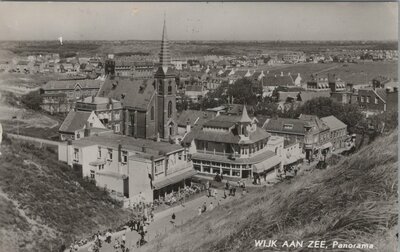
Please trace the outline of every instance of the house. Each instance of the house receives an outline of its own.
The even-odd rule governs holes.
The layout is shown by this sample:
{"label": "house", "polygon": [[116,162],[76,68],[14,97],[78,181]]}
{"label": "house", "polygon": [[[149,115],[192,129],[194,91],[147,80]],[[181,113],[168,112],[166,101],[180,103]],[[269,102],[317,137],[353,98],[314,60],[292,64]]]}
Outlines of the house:
{"label": "house", "polygon": [[257,120],[248,116],[247,111],[244,106],[242,114],[238,116],[223,115],[219,115],[206,122],[200,127],[192,129],[185,137],[182,141],[182,143],[190,154],[193,162],[193,168],[200,173],[206,175],[222,174],[226,178],[251,178],[256,174],[273,173],[282,168],[282,160],[283,138],[277,137],[271,137],[269,133],[257,127]]}
{"label": "house", "polygon": [[204,97],[208,92],[208,90],[202,85],[190,85],[185,87],[185,95],[187,96],[195,103],[199,102],[199,97]]}
{"label": "house", "polygon": [[346,147],[346,142],[348,134],[347,129],[347,125],[345,124],[334,116],[329,116],[325,117],[322,117],[321,120],[329,127],[330,133],[330,142],[331,142],[334,149],[338,149]]}
{"label": "house", "polygon": [[75,102],[80,99],[91,96],[95,96],[99,90],[104,81],[102,80],[76,79],[78,80],[64,80],[50,81],[40,88],[40,92],[42,100],[41,108],[51,113],[62,113],[70,111],[75,106]]}
{"label": "house", "polygon": [[379,113],[389,111],[396,111],[398,107],[398,90],[396,86],[392,89],[388,88],[363,88],[358,90],[357,97],[357,102],[361,109],[367,112],[372,113]]}
{"label": "house", "polygon": [[104,97],[100,97],[90,96],[92,97],[87,97],[77,101],[75,105],[75,111],[93,111],[97,116],[101,122],[106,128],[111,129],[116,133],[121,133],[122,125],[123,121],[122,106],[121,102],[114,99]]}
{"label": "house", "polygon": [[262,127],[270,134],[283,137],[288,140],[299,142],[305,154],[305,158],[309,160],[313,159],[321,155],[322,151],[330,148],[329,139],[329,128],[318,118],[314,116],[305,115],[301,115],[301,117],[297,119],[287,118],[275,118],[267,119]]}
{"label": "house", "polygon": [[59,145],[59,160],[65,162],[83,176],[94,181],[97,186],[105,189],[124,202],[124,207],[130,207],[135,203],[143,202],[147,203],[164,197],[169,193],[176,191],[186,185],[190,185],[191,177],[196,173],[188,156],[183,147],[179,145],[145,139],[134,138],[110,133],[96,135],[96,134],[84,138]]}
{"label": "house", "polygon": [[106,129],[94,112],[78,111],[71,110],[68,114],[59,128],[60,140],[64,141],[69,140],[76,140],[87,136],[85,133],[85,129],[91,128],[100,129]]}
{"label": "house", "polygon": [[283,87],[294,86],[294,83],[292,77],[288,74],[289,75],[284,75],[282,71],[280,75],[265,74],[267,75],[262,78],[261,79],[261,83],[263,91],[263,97],[270,96],[272,96],[272,92],[277,88],[279,87]]}

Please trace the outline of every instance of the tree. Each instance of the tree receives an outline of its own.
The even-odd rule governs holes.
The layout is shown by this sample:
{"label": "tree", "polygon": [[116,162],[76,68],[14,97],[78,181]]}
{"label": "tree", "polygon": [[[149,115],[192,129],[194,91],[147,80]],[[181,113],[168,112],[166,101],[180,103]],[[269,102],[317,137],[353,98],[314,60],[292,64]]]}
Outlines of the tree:
{"label": "tree", "polygon": [[255,105],[258,103],[258,99],[257,95],[262,93],[261,92],[260,87],[255,87],[253,83],[250,79],[246,78],[241,78],[243,79],[239,79],[233,84],[228,87],[227,95],[234,98],[234,102],[237,103],[242,104]]}
{"label": "tree", "polygon": [[34,110],[40,110],[41,108],[40,106],[42,102],[42,98],[39,93],[38,91],[33,91],[21,97],[21,99],[22,104],[23,104],[28,108]]}
{"label": "tree", "polygon": [[319,117],[324,117],[332,115],[336,117],[348,126],[349,132],[355,132],[358,125],[365,119],[358,106],[354,104],[346,104],[338,103],[326,97],[318,97],[304,103],[299,109],[298,113],[316,115]]}

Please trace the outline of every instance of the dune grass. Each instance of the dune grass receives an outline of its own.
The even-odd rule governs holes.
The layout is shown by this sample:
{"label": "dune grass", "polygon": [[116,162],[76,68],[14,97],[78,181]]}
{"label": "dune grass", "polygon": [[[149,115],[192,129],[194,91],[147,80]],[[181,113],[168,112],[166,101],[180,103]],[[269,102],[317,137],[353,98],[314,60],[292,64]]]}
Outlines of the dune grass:
{"label": "dune grass", "polygon": [[[55,251],[64,241],[67,245],[71,240],[86,238],[99,230],[103,230],[120,225],[128,218],[129,213],[121,208],[121,203],[114,200],[103,190],[98,188],[90,182],[80,178],[65,164],[58,161],[56,152],[49,148],[40,149],[32,145],[8,139],[4,139],[1,146],[0,167],[0,224],[5,232],[0,233],[0,238],[5,244],[0,244],[0,251]],[[15,236],[19,239],[11,238]],[[19,250],[14,250],[15,246]]]}
{"label": "dune grass", "polygon": [[[397,199],[397,132],[377,139],[371,144],[365,147],[352,156],[341,159],[338,164],[324,170],[315,170],[305,173],[293,180],[272,187],[262,188],[234,201],[196,218],[157,240],[142,248],[141,251],[260,251],[254,247],[254,239],[303,240],[326,240],[328,245],[334,241],[356,243],[372,243],[374,247],[373,251],[396,251]],[[297,248],[289,251],[312,251],[308,248]],[[277,251],[266,249],[262,251]]]}

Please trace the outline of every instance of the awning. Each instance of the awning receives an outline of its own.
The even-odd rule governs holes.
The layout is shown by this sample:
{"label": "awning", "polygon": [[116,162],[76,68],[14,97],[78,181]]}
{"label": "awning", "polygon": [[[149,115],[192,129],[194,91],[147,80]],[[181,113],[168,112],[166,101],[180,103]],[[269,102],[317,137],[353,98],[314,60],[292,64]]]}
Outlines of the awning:
{"label": "awning", "polygon": [[104,160],[97,160],[90,162],[89,165],[94,166],[102,165],[106,163],[106,161]]}
{"label": "awning", "polygon": [[168,176],[160,181],[157,181],[153,183],[154,188],[158,190],[159,189],[163,188],[169,185],[177,183],[185,179],[189,178],[193,176],[197,173],[195,170],[190,169],[190,170],[184,172],[179,174],[175,175],[172,174]]}
{"label": "awning", "polygon": [[262,162],[254,164],[253,172],[259,173],[264,171],[268,171],[272,169],[274,166],[278,165],[281,161],[280,157],[276,156],[274,156],[270,158],[265,160]]}
{"label": "awning", "polygon": [[324,149],[331,148],[332,147],[332,143],[331,142],[327,142],[329,143],[325,143],[324,145],[321,146],[322,151]]}
{"label": "awning", "polygon": [[286,165],[291,164],[296,162],[300,159],[302,158],[298,157],[300,158],[296,158],[293,154],[290,158],[288,158],[284,161],[284,165]]}

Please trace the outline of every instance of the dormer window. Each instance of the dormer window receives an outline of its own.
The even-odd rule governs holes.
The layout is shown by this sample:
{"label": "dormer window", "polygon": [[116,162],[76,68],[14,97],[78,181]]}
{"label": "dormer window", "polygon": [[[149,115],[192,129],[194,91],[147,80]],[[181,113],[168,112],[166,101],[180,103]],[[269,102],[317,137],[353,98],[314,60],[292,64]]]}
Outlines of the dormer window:
{"label": "dormer window", "polygon": [[286,130],[292,130],[293,128],[293,124],[284,124],[283,128]]}

